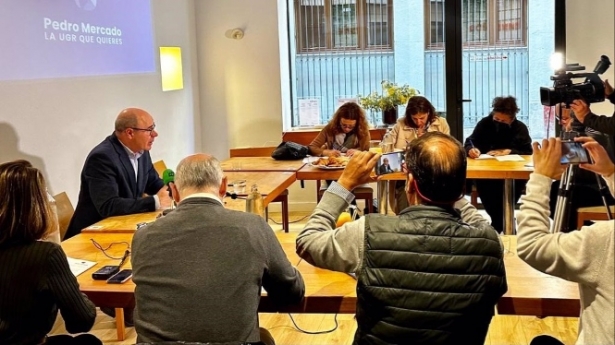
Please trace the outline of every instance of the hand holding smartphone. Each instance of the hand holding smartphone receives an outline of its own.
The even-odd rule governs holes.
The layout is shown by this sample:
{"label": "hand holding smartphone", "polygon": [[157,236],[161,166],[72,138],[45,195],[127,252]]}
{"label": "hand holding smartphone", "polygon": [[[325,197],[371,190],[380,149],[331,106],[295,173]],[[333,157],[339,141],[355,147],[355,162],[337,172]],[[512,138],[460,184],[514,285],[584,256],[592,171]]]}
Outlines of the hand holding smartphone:
{"label": "hand holding smartphone", "polygon": [[404,152],[389,152],[391,153],[386,153],[381,156],[375,167],[375,171],[376,175],[381,175],[393,173],[402,171],[402,165],[404,162]]}
{"label": "hand holding smartphone", "polygon": [[124,269],[119,272],[111,277],[107,280],[107,283],[112,284],[120,284],[124,283],[129,280],[132,276],[132,269]]}
{"label": "hand holding smartphone", "polygon": [[590,163],[588,151],[583,147],[581,142],[569,141],[561,141],[562,149],[562,155],[560,160],[561,164],[575,164]]}

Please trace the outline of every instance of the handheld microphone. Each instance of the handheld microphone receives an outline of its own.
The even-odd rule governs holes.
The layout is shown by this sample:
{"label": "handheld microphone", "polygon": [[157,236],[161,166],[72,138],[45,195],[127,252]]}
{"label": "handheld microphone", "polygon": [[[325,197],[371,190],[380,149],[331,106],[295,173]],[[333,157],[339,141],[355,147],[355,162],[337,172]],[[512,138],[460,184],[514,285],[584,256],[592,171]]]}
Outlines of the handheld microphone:
{"label": "handheld microphone", "polygon": [[173,170],[169,169],[165,169],[163,172],[162,176],[163,182],[167,187],[167,191],[170,198],[173,199],[171,188],[169,184],[173,182],[174,183],[175,174]]}
{"label": "handheld microphone", "polygon": [[168,169],[164,170],[162,177],[164,184],[168,186],[170,184],[168,183],[174,182],[175,174],[172,169]]}

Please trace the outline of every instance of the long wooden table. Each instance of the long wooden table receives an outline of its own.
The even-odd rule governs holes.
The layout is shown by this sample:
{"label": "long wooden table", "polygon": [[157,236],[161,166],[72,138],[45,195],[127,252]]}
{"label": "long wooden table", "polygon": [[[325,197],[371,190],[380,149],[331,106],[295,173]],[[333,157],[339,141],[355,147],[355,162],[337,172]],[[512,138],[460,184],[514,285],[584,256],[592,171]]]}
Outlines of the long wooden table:
{"label": "long wooden table", "polygon": [[[239,172],[225,172],[229,184],[235,180],[246,180],[246,190],[238,194],[241,199],[232,199],[228,197],[224,199],[225,207],[240,211],[245,211],[245,201],[243,198],[249,191],[251,185],[256,184],[261,194],[263,194],[263,202],[265,207],[278,196],[287,188],[296,181],[296,174],[291,172],[250,172],[243,171]],[[133,232],[136,228],[136,224],[141,223],[148,223],[154,221],[160,214],[159,210],[154,212],[144,213],[113,217],[108,218],[94,224],[82,230],[83,233],[104,232]],[[228,191],[233,191],[233,187],[228,187]]]}
{"label": "long wooden table", "polygon": [[305,164],[302,159],[298,160],[276,160],[270,157],[232,157],[221,162],[222,169],[226,172],[238,171],[247,172],[262,172],[267,171],[269,172],[274,171],[279,172],[283,171],[288,172],[296,172],[304,166]]}
{"label": "long wooden table", "polygon": [[[503,236],[503,242],[506,249],[505,261],[508,284],[508,291],[500,300],[497,307],[499,314],[532,315],[541,317],[552,316],[578,316],[580,311],[579,294],[577,284],[544,274],[534,269],[522,261],[516,254],[516,236]],[[264,294],[259,309],[263,312],[276,312],[280,311],[300,313],[354,313],[356,302],[356,281],[347,274],[317,268],[300,259],[295,251],[296,233],[277,232],[276,235],[291,263],[297,266],[306,283],[306,297],[302,304],[288,307],[282,310],[272,305]],[[110,259],[94,246],[92,239],[104,248],[113,244],[106,254],[120,258],[131,242],[133,233],[83,233],[61,243],[68,257],[96,261],[97,265],[77,277],[81,291],[87,294],[96,305],[118,308],[124,307],[133,302],[134,284],[130,281],[124,284],[107,284],[103,281],[96,281],[91,278],[91,273],[105,265],[117,265],[119,260]],[[126,267],[130,267],[129,261]]]}
{"label": "long wooden table", "polygon": [[[523,179],[527,180],[534,168],[526,166],[533,162],[531,156],[521,156],[524,161],[498,161],[495,159],[478,160],[474,159],[468,159],[467,172],[467,178],[472,179],[500,179],[505,180],[503,194],[504,200],[505,234],[514,234],[514,208],[515,204],[514,195],[514,179]],[[324,170],[310,165],[306,165],[297,172],[297,180],[336,180],[340,177],[343,170]],[[406,180],[406,176],[403,172],[398,172],[381,176],[382,181]],[[382,209],[386,210],[387,202],[382,201],[387,199],[388,187],[384,189],[384,193],[378,193],[379,205],[385,205]]]}

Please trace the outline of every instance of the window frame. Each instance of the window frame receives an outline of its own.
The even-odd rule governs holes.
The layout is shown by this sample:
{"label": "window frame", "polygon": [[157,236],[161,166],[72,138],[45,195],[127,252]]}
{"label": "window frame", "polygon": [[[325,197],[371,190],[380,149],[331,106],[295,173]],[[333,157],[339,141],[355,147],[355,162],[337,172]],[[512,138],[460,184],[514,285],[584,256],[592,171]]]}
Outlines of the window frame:
{"label": "window frame", "polygon": [[387,26],[388,45],[368,45],[369,20],[367,13],[368,0],[355,0],[357,25],[357,46],[337,47],[333,47],[333,35],[332,4],[333,0],[323,0],[324,4],[325,38],[325,47],[309,48],[304,48],[305,31],[305,25],[300,25],[301,11],[301,0],[294,0],[295,38],[296,54],[317,54],[325,52],[370,51],[394,51],[393,38],[393,0],[387,0],[387,4],[381,6],[386,6],[388,27]]}
{"label": "window frame", "polygon": [[[528,0],[517,0],[521,2],[521,32],[522,36],[521,40],[516,40],[512,41],[502,40],[498,39],[500,22],[499,15],[499,0],[483,0],[487,2],[487,42],[470,42],[466,41],[462,42],[462,49],[474,48],[497,47],[527,47],[527,14]],[[431,44],[431,2],[440,2],[444,5],[444,0],[424,0],[425,51],[443,50],[445,45],[445,36],[441,42]],[[441,25],[444,27],[444,17]]]}

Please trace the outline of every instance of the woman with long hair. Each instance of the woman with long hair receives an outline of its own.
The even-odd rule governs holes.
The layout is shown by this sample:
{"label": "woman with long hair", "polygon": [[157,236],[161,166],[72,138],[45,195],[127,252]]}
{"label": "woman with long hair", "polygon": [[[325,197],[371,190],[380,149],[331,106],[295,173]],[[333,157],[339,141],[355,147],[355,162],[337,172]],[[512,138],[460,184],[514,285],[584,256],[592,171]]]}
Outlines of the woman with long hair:
{"label": "woman with long hair", "polygon": [[27,161],[21,160],[0,164],[0,193],[3,197],[0,210],[0,344],[102,344],[100,340],[89,334],[73,337],[68,335],[46,336],[51,331],[59,309],[65,322],[67,331],[71,333],[88,332],[93,325],[96,315],[95,307],[79,290],[77,280],[70,270],[66,255],[57,243],[43,241],[49,233],[55,231],[57,222],[48,199],[43,175]]}
{"label": "woman with long hair", "polygon": [[344,153],[350,156],[357,151],[364,151],[369,150],[370,135],[369,128],[364,111],[358,104],[351,102],[347,102],[338,108],[333,117],[312,142],[309,146],[310,154],[314,156],[339,156]]}
{"label": "woman with long hair", "polygon": [[[398,120],[392,129],[390,133],[394,148],[398,150],[405,150],[408,144],[413,140],[428,132],[439,132],[450,135],[450,128],[445,118],[438,116],[432,103],[426,98],[422,96],[414,96],[409,99],[406,107],[405,116]],[[389,183],[389,202],[393,211],[397,214],[409,205],[404,188],[405,188],[405,181],[399,181],[396,183]]]}

